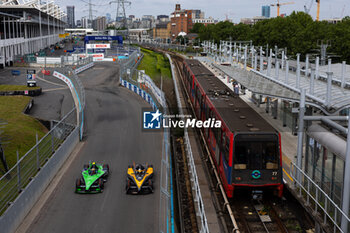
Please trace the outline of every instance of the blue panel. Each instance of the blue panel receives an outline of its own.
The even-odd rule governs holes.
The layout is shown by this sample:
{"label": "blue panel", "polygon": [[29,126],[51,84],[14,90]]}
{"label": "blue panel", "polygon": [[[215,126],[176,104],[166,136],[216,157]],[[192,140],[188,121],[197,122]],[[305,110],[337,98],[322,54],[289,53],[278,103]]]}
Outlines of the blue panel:
{"label": "blue panel", "polygon": [[84,42],[86,43],[91,40],[96,41],[118,41],[118,44],[123,44],[123,37],[121,36],[85,36]]}

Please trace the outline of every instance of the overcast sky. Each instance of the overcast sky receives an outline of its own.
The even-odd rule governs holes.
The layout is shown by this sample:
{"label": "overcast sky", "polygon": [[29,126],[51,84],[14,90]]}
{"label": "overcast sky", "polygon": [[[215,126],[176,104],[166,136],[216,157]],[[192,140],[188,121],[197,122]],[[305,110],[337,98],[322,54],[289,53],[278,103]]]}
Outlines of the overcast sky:
{"label": "overcast sky", "polygon": [[[143,15],[154,15],[154,16],[162,14],[168,15],[174,11],[175,5],[177,3],[181,4],[181,9],[199,9],[205,12],[205,17],[211,16],[216,19],[222,20],[226,18],[226,15],[235,22],[239,22],[241,18],[253,17],[261,15],[261,7],[264,5],[268,5],[278,1],[274,0],[198,0],[193,0],[189,1],[183,0],[131,0],[131,5],[125,8],[127,16],[131,14],[141,17]],[[350,15],[350,0],[322,0],[321,2],[320,19],[327,19]],[[304,11],[304,5],[310,6],[310,3],[313,2],[310,13],[314,19],[316,17],[317,3],[313,0],[294,0],[295,3],[290,5],[281,6],[281,14],[285,13],[288,15],[294,11]],[[56,3],[66,10],[66,5],[75,5],[76,19],[79,19],[83,16],[88,16],[88,7],[86,3],[89,0],[56,0]],[[109,12],[115,19],[116,9],[116,4],[109,5],[108,3],[113,0],[104,0],[94,1],[90,1],[97,5],[92,8],[97,11],[93,12],[93,16],[104,16]],[[277,15],[277,11],[276,7],[271,7],[271,17],[275,17]],[[294,1],[292,0],[281,0],[280,3]]]}

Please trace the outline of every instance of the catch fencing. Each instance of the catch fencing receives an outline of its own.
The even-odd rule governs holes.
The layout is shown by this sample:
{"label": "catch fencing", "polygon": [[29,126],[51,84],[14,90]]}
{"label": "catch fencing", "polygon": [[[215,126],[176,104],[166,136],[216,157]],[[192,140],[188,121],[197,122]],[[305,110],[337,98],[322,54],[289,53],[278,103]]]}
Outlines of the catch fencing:
{"label": "catch fencing", "polygon": [[72,109],[62,120],[56,123],[52,123],[53,125],[50,131],[43,137],[39,141],[37,136],[37,142],[22,158],[17,152],[17,163],[7,172],[0,179],[0,214],[4,214],[7,208],[14,204],[16,198],[34,178],[39,171],[64,142],[69,135],[73,132],[76,127],[76,122],[75,109]]}

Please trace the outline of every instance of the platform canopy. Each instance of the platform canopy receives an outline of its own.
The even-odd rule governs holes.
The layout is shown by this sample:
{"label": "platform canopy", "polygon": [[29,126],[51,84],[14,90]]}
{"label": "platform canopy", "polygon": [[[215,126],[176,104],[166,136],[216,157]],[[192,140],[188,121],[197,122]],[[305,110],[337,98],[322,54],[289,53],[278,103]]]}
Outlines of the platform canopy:
{"label": "platform canopy", "polygon": [[289,72],[287,79],[285,73],[286,73],[285,69],[279,69],[278,74],[278,78],[276,78],[276,70],[271,68],[269,76],[266,71],[260,72],[249,68],[245,69],[242,64],[235,63],[229,66],[225,63],[224,65],[214,62],[214,60],[208,57],[198,57],[195,58],[207,64],[217,70],[224,75],[226,75],[232,78],[255,94],[260,94],[266,96],[274,97],[294,102],[299,102],[301,89],[306,89],[306,103],[322,110],[328,115],[335,114],[342,110],[350,107],[350,91],[347,87],[343,88],[333,81],[330,90],[330,95],[327,96],[327,78],[322,78],[310,80],[310,75],[300,75],[299,89],[297,86],[297,76],[295,72]]}

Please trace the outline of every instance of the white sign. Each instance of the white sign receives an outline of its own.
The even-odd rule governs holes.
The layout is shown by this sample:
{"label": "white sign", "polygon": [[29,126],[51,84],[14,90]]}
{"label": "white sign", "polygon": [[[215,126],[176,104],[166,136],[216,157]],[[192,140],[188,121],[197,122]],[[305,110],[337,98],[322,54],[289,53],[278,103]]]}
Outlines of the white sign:
{"label": "white sign", "polygon": [[100,53],[96,54],[92,54],[93,58],[93,61],[103,61],[104,59],[104,54],[103,53]]}
{"label": "white sign", "polygon": [[89,49],[108,49],[110,48],[110,44],[86,44],[86,48]]}

